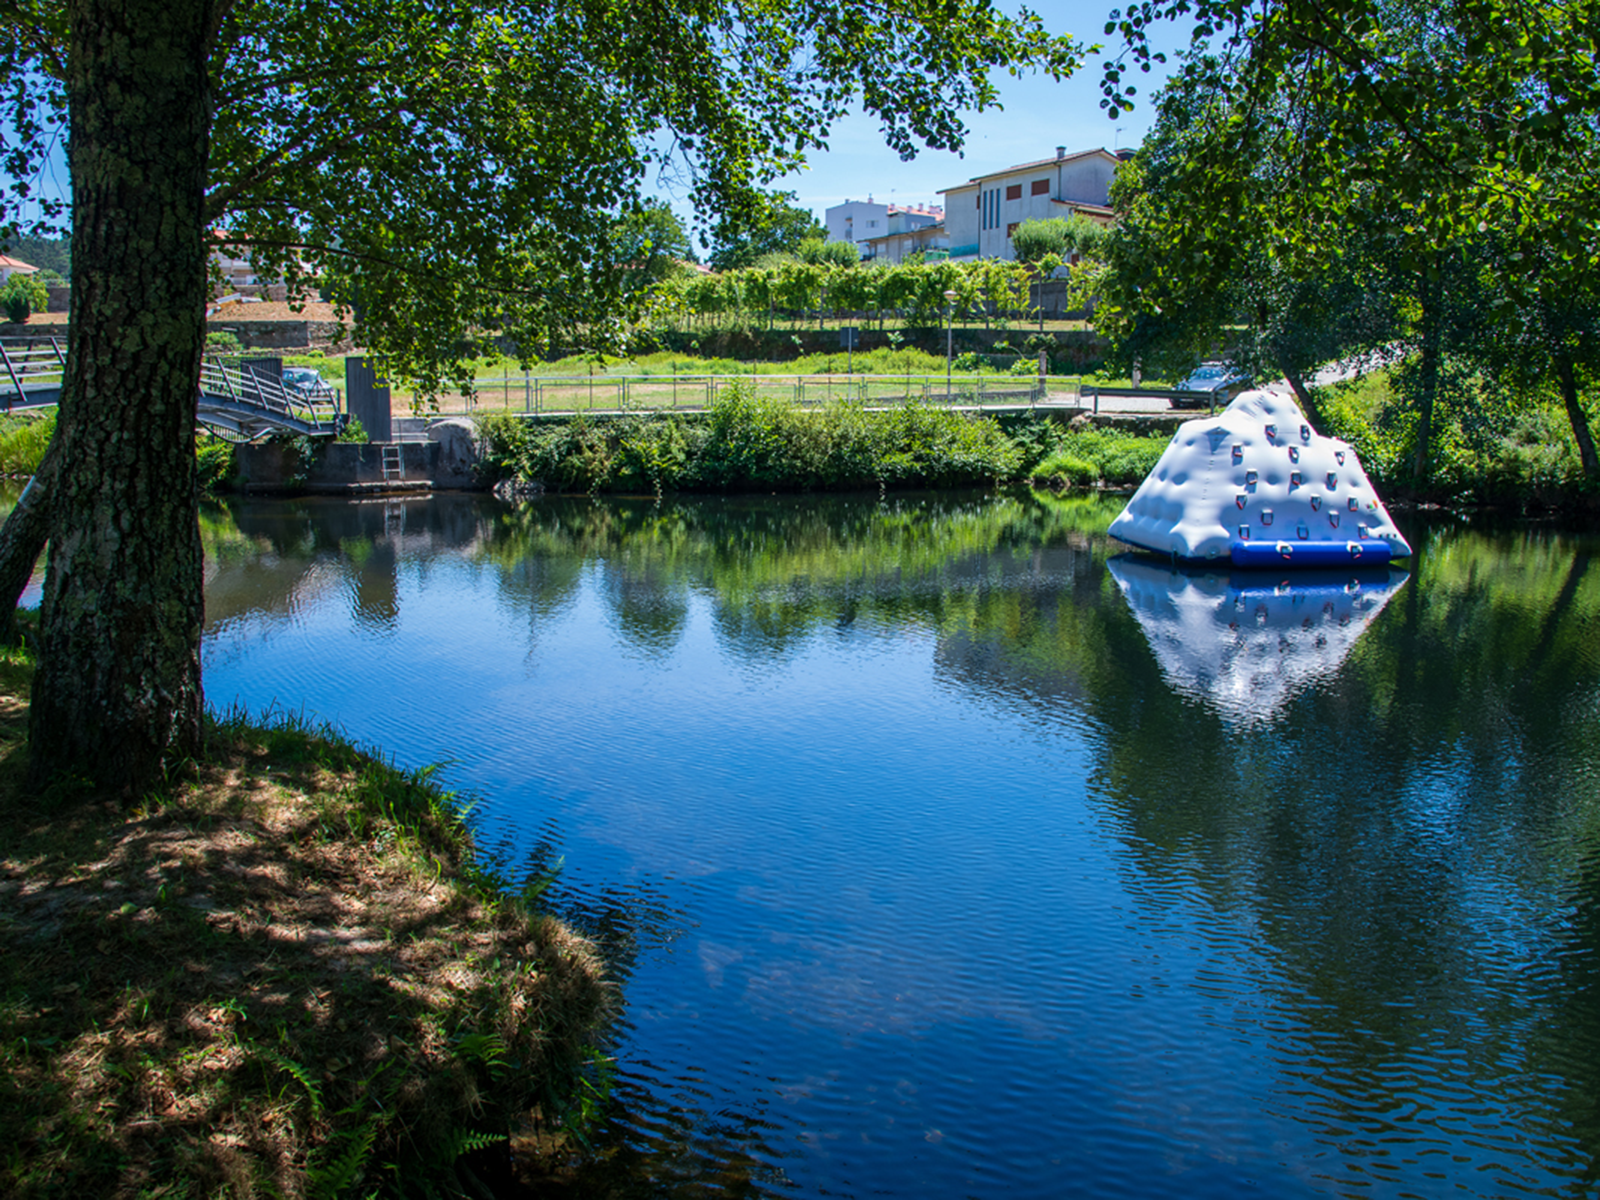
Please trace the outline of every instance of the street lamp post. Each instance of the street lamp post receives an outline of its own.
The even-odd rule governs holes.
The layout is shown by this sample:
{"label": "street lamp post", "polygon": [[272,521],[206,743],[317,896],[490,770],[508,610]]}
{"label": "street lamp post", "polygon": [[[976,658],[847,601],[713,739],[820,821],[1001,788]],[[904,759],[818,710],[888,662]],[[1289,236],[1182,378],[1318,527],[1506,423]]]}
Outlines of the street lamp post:
{"label": "street lamp post", "polygon": [[947,303],[947,381],[946,400],[947,406],[951,400],[953,340],[953,306],[958,294],[952,289],[944,291],[943,295]]}

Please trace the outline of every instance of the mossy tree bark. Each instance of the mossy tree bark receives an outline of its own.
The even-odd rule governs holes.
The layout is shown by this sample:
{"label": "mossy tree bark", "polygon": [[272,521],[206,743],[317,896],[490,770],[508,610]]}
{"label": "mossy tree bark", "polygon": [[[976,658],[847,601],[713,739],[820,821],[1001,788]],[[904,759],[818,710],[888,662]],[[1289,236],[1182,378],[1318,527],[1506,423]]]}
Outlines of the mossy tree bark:
{"label": "mossy tree bark", "polygon": [[136,797],[160,779],[167,763],[195,752],[200,728],[201,549],[197,521],[194,426],[204,332],[205,194],[211,110],[208,59],[218,12],[216,0],[72,0],[69,9],[68,85],[74,218],[70,345],[57,434],[59,462],[49,504],[52,549],[42,603],[40,653],[30,715],[31,769],[36,786],[66,776],[86,779],[98,790]]}

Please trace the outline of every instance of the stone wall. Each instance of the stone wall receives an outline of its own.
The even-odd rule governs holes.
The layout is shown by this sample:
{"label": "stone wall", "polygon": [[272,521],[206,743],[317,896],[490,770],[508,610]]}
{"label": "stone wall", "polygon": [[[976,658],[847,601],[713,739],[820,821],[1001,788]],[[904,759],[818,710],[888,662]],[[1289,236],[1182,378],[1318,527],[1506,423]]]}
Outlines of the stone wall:
{"label": "stone wall", "polygon": [[290,350],[317,347],[334,350],[348,347],[348,342],[339,342],[340,336],[348,337],[348,330],[337,322],[303,320],[295,321],[250,321],[213,317],[207,323],[208,332],[228,332],[234,334],[246,349]]}

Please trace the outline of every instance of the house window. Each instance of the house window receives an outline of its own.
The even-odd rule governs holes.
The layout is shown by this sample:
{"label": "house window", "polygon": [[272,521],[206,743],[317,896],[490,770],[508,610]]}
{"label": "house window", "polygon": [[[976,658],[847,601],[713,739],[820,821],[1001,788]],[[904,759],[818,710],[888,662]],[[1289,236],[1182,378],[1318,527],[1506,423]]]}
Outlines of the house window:
{"label": "house window", "polygon": [[1030,195],[1035,196],[1047,194],[1049,190],[1049,179],[1042,179],[1032,181]]}
{"label": "house window", "polygon": [[1021,184],[1007,185],[1006,192],[1006,200],[1017,200],[1021,198],[1022,191]]}
{"label": "house window", "polygon": [[1018,226],[1018,222],[1013,222],[1006,225],[1006,237],[1010,240]]}
{"label": "house window", "polygon": [[975,195],[975,206],[981,209],[982,205],[982,194],[981,192]]}

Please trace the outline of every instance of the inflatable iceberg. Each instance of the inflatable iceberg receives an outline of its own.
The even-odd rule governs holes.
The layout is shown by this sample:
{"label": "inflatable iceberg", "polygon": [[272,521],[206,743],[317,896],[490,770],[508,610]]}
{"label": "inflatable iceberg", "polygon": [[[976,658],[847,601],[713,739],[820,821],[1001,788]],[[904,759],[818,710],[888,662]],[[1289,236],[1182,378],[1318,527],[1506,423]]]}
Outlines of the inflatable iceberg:
{"label": "inflatable iceberg", "polygon": [[1107,567],[1146,636],[1164,677],[1175,691],[1210,704],[1228,720],[1246,725],[1266,720],[1306,688],[1334,677],[1355,643],[1408,577],[1403,569],[1385,566],[1339,571],[1296,571],[1288,579],[1283,572],[1171,567],[1134,554],[1108,558]]}
{"label": "inflatable iceberg", "polygon": [[1133,546],[1190,563],[1228,560],[1240,567],[1313,567],[1381,565],[1411,552],[1370,483],[1353,450],[1341,440],[1315,434],[1292,398],[1272,391],[1244,392],[1218,415],[1183,423],[1153,470],[1108,529],[1112,536]]}

